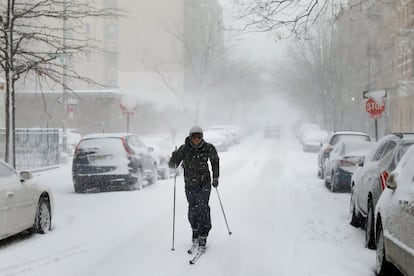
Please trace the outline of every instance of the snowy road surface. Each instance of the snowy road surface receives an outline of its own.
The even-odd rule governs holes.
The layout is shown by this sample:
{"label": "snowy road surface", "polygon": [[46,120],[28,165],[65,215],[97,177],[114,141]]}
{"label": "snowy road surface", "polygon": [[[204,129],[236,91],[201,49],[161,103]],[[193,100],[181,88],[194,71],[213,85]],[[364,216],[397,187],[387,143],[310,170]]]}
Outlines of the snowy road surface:
{"label": "snowy road surface", "polygon": [[180,276],[191,275],[204,276],[222,275],[333,276],[364,276],[375,275],[375,252],[363,247],[364,232],[349,225],[347,221],[349,193],[331,193],[317,177],[316,154],[302,152],[298,143],[289,133],[277,140],[263,139],[262,134],[258,133],[247,138],[228,152],[220,154],[221,162],[221,173],[219,190],[230,228],[234,235],[229,236],[216,193],[213,189],[210,202],[213,228],[209,234],[207,251],[194,266],[188,264],[190,257],[186,252],[190,244],[190,229],[186,217],[186,204],[182,177],[177,177],[177,190],[175,251],[171,250],[172,238],[173,179],[163,180],[140,191],[85,194],[74,194],[70,166],[65,164],[58,169],[36,174],[35,180],[50,185],[55,196],[55,209],[52,231],[46,235],[22,235],[0,242],[0,276],[13,275],[100,275],[157,275]]}

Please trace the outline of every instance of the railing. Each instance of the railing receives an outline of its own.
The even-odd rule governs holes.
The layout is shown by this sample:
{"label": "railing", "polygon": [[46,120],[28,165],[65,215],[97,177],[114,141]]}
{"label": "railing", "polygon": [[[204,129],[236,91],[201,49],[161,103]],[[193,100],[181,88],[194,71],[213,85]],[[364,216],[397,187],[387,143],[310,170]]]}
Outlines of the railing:
{"label": "railing", "polygon": [[[59,165],[59,129],[43,128],[19,128],[15,130],[15,146],[16,170],[29,170],[46,168]],[[0,129],[0,158],[5,159],[5,146],[6,140],[5,129]]]}

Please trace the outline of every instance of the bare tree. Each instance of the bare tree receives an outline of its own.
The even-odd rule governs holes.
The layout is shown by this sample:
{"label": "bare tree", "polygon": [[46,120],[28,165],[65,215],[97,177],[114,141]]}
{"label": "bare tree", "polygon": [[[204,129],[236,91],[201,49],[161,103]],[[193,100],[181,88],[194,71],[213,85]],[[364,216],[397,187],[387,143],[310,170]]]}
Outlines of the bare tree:
{"label": "bare tree", "polygon": [[297,35],[308,31],[315,23],[318,19],[328,8],[335,1],[325,0],[300,0],[296,1],[288,0],[270,0],[250,1],[245,1],[239,2],[238,6],[241,12],[241,19],[245,20],[244,30],[250,30],[262,32],[273,32],[282,29],[286,29],[289,31],[289,35],[292,34]]}
{"label": "bare tree", "polygon": [[15,112],[15,86],[18,81],[23,81],[30,76],[37,78],[41,82],[47,81],[61,85],[64,91],[70,91],[70,85],[65,81],[71,79],[96,84],[96,82],[77,73],[75,69],[59,59],[66,60],[70,57],[74,57],[78,54],[84,52],[99,52],[103,50],[90,41],[84,31],[83,20],[90,18],[115,17],[120,15],[120,11],[109,7],[98,8],[77,0],[39,0],[35,1],[23,0],[5,0],[0,5],[0,64],[6,83],[6,138],[5,159],[10,165],[15,166],[14,146]]}
{"label": "bare tree", "polygon": [[183,110],[187,117],[194,123],[199,123],[201,110],[206,94],[217,86],[222,81],[224,66],[226,59],[226,55],[237,38],[232,33],[224,33],[221,11],[213,9],[208,11],[202,9],[206,7],[205,5],[200,6],[198,2],[194,1],[187,1],[183,27],[172,24],[164,29],[173,39],[180,49],[176,51],[175,64],[181,67],[184,72],[184,86],[180,88],[175,87],[169,77],[166,69],[168,66],[160,57],[156,60],[149,60],[150,53],[144,53],[137,57],[137,61],[147,69],[157,74],[169,90],[173,93],[180,103]]}

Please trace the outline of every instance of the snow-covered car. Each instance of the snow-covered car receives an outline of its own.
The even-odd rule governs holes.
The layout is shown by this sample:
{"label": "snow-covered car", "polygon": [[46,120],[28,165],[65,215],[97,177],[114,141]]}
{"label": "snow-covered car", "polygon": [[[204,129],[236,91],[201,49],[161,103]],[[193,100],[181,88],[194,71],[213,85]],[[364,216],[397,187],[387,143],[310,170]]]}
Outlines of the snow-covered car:
{"label": "snow-covered car", "polygon": [[31,181],[32,176],[31,172],[27,171],[17,172],[4,162],[0,160],[0,240],[29,229],[34,232],[43,234],[48,232],[51,228],[52,215],[53,209],[53,200],[51,191],[49,187],[38,185]]}
{"label": "snow-covered car", "polygon": [[336,144],[325,161],[325,184],[333,192],[337,190],[341,190],[350,191],[351,185],[351,178],[353,174],[374,143],[367,141],[341,141]]}
{"label": "snow-covered car", "polygon": [[365,246],[371,249],[375,249],[374,216],[375,207],[381,194],[385,188],[385,183],[389,174],[393,171],[409,147],[414,144],[414,135],[410,134],[390,134],[381,138],[370,151],[364,159],[363,163],[360,165],[358,173],[353,176],[351,180],[350,215],[350,224],[356,227],[364,227],[366,232],[365,239]]}
{"label": "snow-covered car", "polygon": [[155,162],[144,142],[137,135],[129,133],[99,133],[83,136],[76,149],[74,154],[72,166],[72,176],[75,192],[80,193],[92,190],[129,190],[142,189],[145,180],[147,184],[154,184],[157,180],[157,174]]}
{"label": "snow-covered car", "polygon": [[324,167],[326,158],[328,158],[329,154],[332,150],[334,145],[341,141],[372,141],[369,135],[363,132],[349,131],[333,131],[328,137],[326,141],[322,143],[320,150],[318,152],[318,176],[323,179],[325,175]]}
{"label": "snow-covered car", "polygon": [[219,131],[207,130],[209,131],[204,131],[203,135],[203,139],[207,142],[213,144],[218,152],[224,152],[228,151],[229,147],[229,145],[227,139],[228,139],[224,133],[220,131]]}
{"label": "snow-covered car", "polygon": [[[150,153],[154,159],[156,163],[157,172],[159,179],[166,179],[173,175],[174,175],[174,169],[169,168],[168,163],[170,156],[171,152],[174,150],[174,146],[167,140],[163,138],[149,137],[141,137],[148,148]],[[178,168],[176,172],[179,172]]]}
{"label": "snow-covered car", "polygon": [[280,134],[281,128],[279,124],[270,124],[264,127],[264,137],[267,138],[275,138],[279,139],[280,138]]}
{"label": "snow-covered car", "polygon": [[308,152],[317,152],[319,151],[321,147],[321,143],[327,139],[328,134],[326,131],[318,129],[313,129],[303,134],[302,140],[303,139],[302,143],[302,147],[303,151]]}
{"label": "snow-covered car", "polygon": [[399,162],[396,168],[389,176],[386,182],[387,187],[383,192],[380,197],[375,210],[376,258],[377,275],[395,275],[391,273],[396,266],[405,275],[414,275],[414,241],[413,237],[414,221],[414,195],[413,191],[414,183],[414,146],[410,146],[409,149]]}

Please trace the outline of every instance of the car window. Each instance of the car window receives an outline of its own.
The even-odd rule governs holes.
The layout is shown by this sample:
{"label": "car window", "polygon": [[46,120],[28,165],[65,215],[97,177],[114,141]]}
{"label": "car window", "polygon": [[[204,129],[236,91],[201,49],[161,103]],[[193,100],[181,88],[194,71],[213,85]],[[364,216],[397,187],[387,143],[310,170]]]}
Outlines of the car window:
{"label": "car window", "polygon": [[407,144],[403,144],[398,147],[396,152],[395,157],[392,161],[390,170],[394,170],[397,165],[403,156],[407,151],[413,143],[405,143]]}
{"label": "car window", "polygon": [[86,139],[80,142],[79,146],[78,147],[78,152],[83,152],[93,154],[125,154],[125,150],[122,144],[122,142],[120,138],[98,138],[96,139]]}
{"label": "car window", "polygon": [[377,161],[381,159],[384,155],[390,151],[395,148],[396,145],[394,141],[385,141],[378,149],[375,154],[373,160],[373,161]]}
{"label": "car window", "polygon": [[370,137],[365,135],[346,134],[337,134],[332,137],[331,140],[330,144],[333,145],[337,144],[340,141],[370,141]]}
{"label": "car window", "polygon": [[10,168],[6,165],[2,163],[0,163],[0,177],[7,177],[15,174],[15,172]]}
{"label": "car window", "polygon": [[147,152],[147,148],[145,145],[138,137],[134,136],[130,136],[129,138],[128,136],[128,144],[135,153],[143,153]]}

